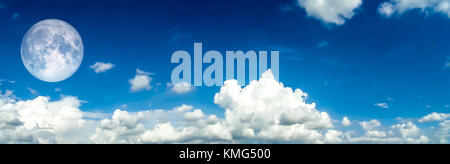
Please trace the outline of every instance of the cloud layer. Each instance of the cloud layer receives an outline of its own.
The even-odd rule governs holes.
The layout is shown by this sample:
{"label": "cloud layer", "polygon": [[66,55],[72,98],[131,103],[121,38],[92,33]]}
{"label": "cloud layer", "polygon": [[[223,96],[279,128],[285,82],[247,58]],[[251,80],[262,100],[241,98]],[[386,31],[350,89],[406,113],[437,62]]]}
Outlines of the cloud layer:
{"label": "cloud layer", "polygon": [[[433,113],[422,118],[418,122],[440,121],[433,136],[429,136],[412,121],[402,122],[389,126],[383,126],[381,122],[375,119],[368,121],[351,121],[348,117],[344,117],[341,121],[332,119],[328,113],[317,109],[315,103],[306,103],[307,94],[299,89],[292,89],[275,80],[273,74],[268,70],[258,81],[254,81],[245,87],[239,86],[237,80],[228,80],[214,96],[214,103],[221,107],[224,112],[223,118],[208,113],[189,105],[182,105],[170,110],[158,109],[130,112],[120,109],[115,110],[113,114],[83,112],[80,108],[82,101],[75,97],[69,96],[63,97],[59,100],[53,101],[48,97],[40,96],[31,100],[21,100],[15,97],[12,91],[0,92],[0,143],[448,143],[450,125],[447,114]],[[148,74],[138,69],[137,74],[147,76]],[[351,130],[345,131],[340,127],[346,127]]]}

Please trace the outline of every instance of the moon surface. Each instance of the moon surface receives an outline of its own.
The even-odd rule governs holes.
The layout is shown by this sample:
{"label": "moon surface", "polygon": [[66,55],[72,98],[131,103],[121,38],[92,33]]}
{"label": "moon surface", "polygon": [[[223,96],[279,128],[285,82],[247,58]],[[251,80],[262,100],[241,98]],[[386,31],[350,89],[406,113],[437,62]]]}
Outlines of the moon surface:
{"label": "moon surface", "polygon": [[55,19],[48,19],[39,22],[32,26],[24,36],[21,47],[21,55],[23,63],[28,71],[35,77],[46,82],[59,82],[65,80],[71,76],[77,71],[83,60],[84,46],[81,37],[75,28],[63,21]]}

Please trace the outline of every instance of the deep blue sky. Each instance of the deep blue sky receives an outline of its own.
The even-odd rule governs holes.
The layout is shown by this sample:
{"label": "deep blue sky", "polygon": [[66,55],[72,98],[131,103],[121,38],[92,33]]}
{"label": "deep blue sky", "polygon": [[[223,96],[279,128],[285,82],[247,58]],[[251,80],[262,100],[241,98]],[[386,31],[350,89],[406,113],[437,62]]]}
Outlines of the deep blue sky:
{"label": "deep blue sky", "polygon": [[[35,97],[26,88],[33,88],[43,95],[58,99],[60,94],[77,96],[88,102],[81,107],[85,110],[98,110],[109,112],[126,104],[129,110],[144,110],[151,103],[153,108],[164,108],[168,109],[181,104],[191,104],[210,113],[220,114],[224,111],[213,104],[213,97],[220,87],[198,87],[193,92],[183,95],[173,94],[167,91],[166,83],[170,81],[171,70],[177,65],[170,63],[171,54],[177,50],[185,50],[192,52],[194,42],[203,42],[203,50],[217,50],[221,52],[228,50],[280,50],[280,80],[287,86],[301,89],[310,95],[309,101],[317,103],[320,110],[326,111],[334,116],[349,116],[360,119],[374,118],[388,121],[400,116],[413,118],[422,116],[431,112],[447,112],[445,105],[450,104],[450,70],[444,67],[450,52],[450,20],[447,16],[439,14],[426,15],[418,11],[409,12],[389,19],[379,15],[376,10],[381,1],[365,1],[354,17],[341,26],[326,25],[315,19],[306,16],[305,10],[298,8],[286,12],[283,7],[293,2],[274,0],[197,0],[191,1],[175,0],[145,1],[131,0],[101,1],[49,0],[45,1],[13,0],[0,2],[4,6],[0,8],[0,79],[15,80],[15,84],[2,84],[0,90],[13,89],[17,96],[25,99]],[[28,29],[37,21],[52,18],[64,20],[76,28],[82,37],[85,48],[83,63],[77,73],[69,79],[59,83],[45,83],[31,76],[23,66],[20,56],[20,47],[22,38]],[[147,92],[131,93],[128,80],[134,77],[137,68],[153,73],[153,86],[160,82],[161,86]],[[88,67],[98,61],[111,62],[117,66],[104,74],[96,74]],[[373,105],[377,103],[389,103],[389,109],[382,109]],[[54,92],[55,88],[62,88],[62,93]],[[317,47],[322,42],[329,43],[323,47]]]}

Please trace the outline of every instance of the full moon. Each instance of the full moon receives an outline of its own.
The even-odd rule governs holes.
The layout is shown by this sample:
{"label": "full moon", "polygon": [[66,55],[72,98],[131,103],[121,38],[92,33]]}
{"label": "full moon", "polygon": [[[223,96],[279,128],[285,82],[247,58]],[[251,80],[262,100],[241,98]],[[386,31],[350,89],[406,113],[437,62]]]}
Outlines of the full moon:
{"label": "full moon", "polygon": [[83,51],[84,49],[82,39],[76,29],[69,24],[63,21],[55,19],[48,19],[39,22],[32,26],[24,36],[21,47],[21,55],[23,63],[28,71],[35,77],[46,82],[59,82],[65,80],[71,76],[77,71],[83,60]]}

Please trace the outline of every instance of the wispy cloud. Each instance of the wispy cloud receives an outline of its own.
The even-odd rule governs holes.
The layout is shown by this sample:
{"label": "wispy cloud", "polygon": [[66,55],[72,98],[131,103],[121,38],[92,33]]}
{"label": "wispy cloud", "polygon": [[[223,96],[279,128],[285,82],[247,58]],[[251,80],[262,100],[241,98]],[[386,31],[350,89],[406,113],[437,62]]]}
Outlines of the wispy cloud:
{"label": "wispy cloud", "polygon": [[192,34],[190,33],[172,33],[170,37],[172,41],[177,41],[181,39],[188,39],[192,38]]}
{"label": "wispy cloud", "polygon": [[20,13],[16,12],[14,12],[11,18],[14,22],[15,21],[19,19],[20,15]]}
{"label": "wispy cloud", "polygon": [[388,109],[389,107],[390,106],[386,103],[377,103],[373,105],[384,109]]}
{"label": "wispy cloud", "polygon": [[323,48],[328,46],[330,44],[328,42],[324,41],[317,44],[318,49],[319,48]]}
{"label": "wispy cloud", "polygon": [[390,102],[394,102],[396,100],[390,97],[387,97],[386,100]]}
{"label": "wispy cloud", "polygon": [[3,79],[0,79],[0,86],[4,84],[2,83],[6,83],[4,82],[11,84],[15,84],[16,82],[17,81]]}
{"label": "wispy cloud", "polygon": [[445,62],[444,69],[450,69],[450,57],[447,57],[447,61]]}
{"label": "wispy cloud", "polygon": [[40,93],[36,90],[32,88],[28,87],[27,88],[27,89],[30,93],[31,95],[36,96],[40,95]]}
{"label": "wispy cloud", "polygon": [[276,45],[277,46],[271,46],[271,49],[276,50],[277,50],[283,55],[280,55],[281,60],[282,59],[296,61],[300,61],[304,59],[301,55],[299,51],[295,49],[289,48],[284,46],[280,46]]}
{"label": "wispy cloud", "polygon": [[286,3],[288,4],[281,4],[279,7],[282,12],[290,12],[296,9],[296,6],[295,5],[291,3]]}

